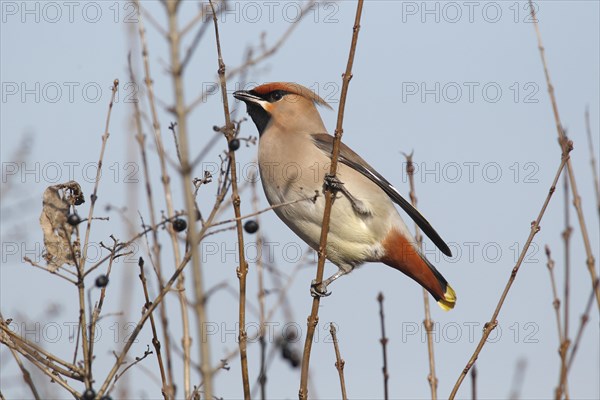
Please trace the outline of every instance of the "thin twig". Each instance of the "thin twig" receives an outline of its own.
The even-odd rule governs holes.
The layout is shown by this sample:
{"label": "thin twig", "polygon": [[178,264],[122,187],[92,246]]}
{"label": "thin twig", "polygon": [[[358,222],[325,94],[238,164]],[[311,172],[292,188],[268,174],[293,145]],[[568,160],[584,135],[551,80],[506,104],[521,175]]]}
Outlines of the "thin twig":
{"label": "thin twig", "polygon": [[[243,229],[241,220],[240,199],[237,182],[237,171],[235,150],[230,147],[228,155],[231,163],[230,171],[234,214],[236,218],[237,241],[240,264],[236,271],[239,281],[239,341],[243,391],[245,400],[250,400],[250,391],[247,354],[247,337],[245,320],[246,308],[246,280],[248,269],[248,264],[245,257],[244,250],[244,244]],[[214,27],[218,61],[218,74],[220,82],[225,123],[224,131],[227,142],[231,142],[234,138],[234,129],[231,120],[227,95],[227,87],[225,75],[226,67],[222,55],[217,16],[212,0],[209,1],[212,13]]]}
{"label": "thin twig", "polygon": [[560,163],[551,186],[546,197],[536,220],[531,223],[530,233],[520,254],[515,266],[512,270],[507,283],[493,313],[489,321],[484,325],[483,334],[474,352],[456,382],[449,397],[450,400],[454,399],[465,377],[477,359],[481,351],[485,345],[490,334],[498,324],[497,318],[504,304],[505,300],[534,237],[540,229],[540,224],[549,203],[555,190],[557,183],[564,168],[569,158],[569,153],[572,148],[570,145],[564,148]]}
{"label": "thin twig", "polygon": [[[335,177],[337,170],[338,160],[340,149],[340,145],[343,132],[342,126],[349,83],[352,77],[352,69],[360,27],[360,23],[363,5],[363,0],[359,0],[357,6],[352,38],[346,69],[344,73],[336,126],[334,137],[329,174]],[[311,313],[308,319],[308,325],[302,360],[301,376],[301,380],[299,392],[299,399],[304,400],[308,399],[308,381],[310,358],[314,333],[318,320],[318,313],[320,302],[320,296],[314,296],[312,303]],[[334,193],[326,186],[325,193],[325,202],[322,226],[319,244],[317,272],[315,282],[318,284],[323,281],[324,266],[327,255],[326,250],[332,204]]]}
{"label": "thin twig", "polygon": [[558,332],[559,348],[559,354],[561,359],[561,363],[558,386],[555,391],[555,399],[560,400],[562,397],[563,392],[568,400],[569,397],[567,389],[566,374],[567,370],[566,357],[569,345],[564,336],[564,332],[562,326],[560,311],[560,305],[554,271],[555,261],[552,259],[550,247],[546,244],[545,249],[545,253],[547,257],[547,267],[549,272],[553,297],[553,302],[552,302],[555,313]]}
{"label": "thin twig", "polygon": [[556,325],[558,329],[558,340],[559,344],[558,349],[558,353],[560,356],[560,372],[558,380],[558,385],[555,391],[555,399],[561,400],[563,392],[568,400],[569,397],[567,389],[567,352],[569,348],[569,343],[565,336],[562,326],[560,315],[560,301],[558,298],[558,292],[556,289],[556,281],[554,277],[554,266],[555,264],[550,251],[550,247],[546,246],[546,256],[548,260],[546,264],[548,268],[548,272],[550,273],[550,281],[552,288],[552,293],[553,299],[552,304],[556,317]]}
{"label": "thin twig", "polygon": [[[0,328],[14,344],[16,350],[23,355],[29,354],[43,364],[65,376],[76,380],[83,381],[84,371],[76,366],[65,361],[50,353],[34,342],[24,339],[9,328],[6,322],[3,319],[0,324]],[[56,364],[62,365],[62,367]]]}
{"label": "thin twig", "polygon": [[33,397],[37,400],[41,399],[40,398],[39,394],[29,372],[25,367],[19,356],[17,351],[11,347],[8,346],[11,353],[23,375],[23,379],[32,392]]}
{"label": "thin twig", "polygon": [[472,397],[471,395],[472,400],[477,400],[477,370],[476,365],[473,365],[473,367],[471,370],[471,387]]}
{"label": "thin twig", "polygon": [[551,286],[553,298],[553,307],[555,311],[556,320],[558,331],[559,342],[563,342],[563,333],[560,312],[560,301],[558,297],[557,289],[555,280],[554,269],[555,263],[551,255],[551,250],[547,244],[545,247],[545,253],[547,257],[547,268],[549,272],[551,282]]}
{"label": "thin twig", "polygon": [[[264,286],[264,265],[262,256],[263,252],[262,253],[264,238],[263,231],[259,229],[256,241],[256,245],[259,250],[259,254],[255,263],[257,272],[258,288],[259,317],[260,319],[259,342],[260,348],[260,365],[258,381],[260,386],[261,400],[266,400],[267,396],[266,394],[267,372],[266,362],[267,342],[265,335],[265,300],[266,294]],[[252,207],[254,212],[259,212],[259,199],[257,187],[257,177],[254,173],[251,178],[252,198]],[[260,229],[260,220],[256,217],[256,222]]]}
{"label": "thin twig", "polygon": [[526,359],[522,358],[517,361],[517,362],[512,381],[511,388],[508,398],[512,400],[518,400],[520,396],[521,391],[524,380],[526,367],[527,365]]}
{"label": "thin twig", "polygon": [[306,11],[311,9],[316,2],[315,0],[310,0],[302,9],[299,13],[299,18],[292,24],[289,27],[275,43],[274,45],[269,48],[264,50],[261,54],[254,58],[246,61],[240,66],[230,70],[227,76],[228,80],[242,72],[246,69],[257,64],[270,57],[278,51],[294,30],[299,24],[300,20],[310,13]]}
{"label": "thin twig", "polygon": [[[113,366],[107,375],[103,384],[97,395],[100,398],[106,391],[111,382],[115,377],[127,354],[151,314],[162,302],[165,297],[171,290],[174,284],[192,258],[193,253],[199,244],[199,240],[191,243],[190,248],[186,253],[177,268],[153,302],[143,313],[140,319],[130,335],[126,343]],[[212,210],[206,221],[208,227],[215,218],[226,195],[226,191],[222,191],[218,195]],[[202,362],[207,362],[205,368],[210,368],[208,361],[201,358],[201,374],[205,374],[212,379],[213,371],[211,370],[202,369]],[[203,227],[198,234],[199,239],[203,236],[207,228]],[[149,230],[149,228],[129,241],[136,240]],[[205,337],[201,342],[201,347],[204,342],[208,348],[208,341]],[[202,324],[205,324],[205,315],[203,315]]]}
{"label": "thin twig", "polygon": [[[91,321],[89,329],[89,346],[90,358],[92,358],[94,353],[93,351],[94,349],[96,330],[96,325],[102,310],[106,293],[107,286],[103,286],[100,291],[100,296],[98,301],[94,308],[93,312],[90,312],[91,317]],[[115,236],[111,235],[111,239],[113,240],[113,246],[110,250],[111,257],[108,264],[107,271],[105,275],[107,279],[110,279],[110,275],[112,270],[113,263],[117,255],[116,251],[119,243],[114,237]],[[91,301],[89,301],[90,305],[91,307]],[[90,293],[88,288],[88,294]],[[102,243],[100,242],[103,247]]]}
{"label": "thin twig", "polygon": [[189,45],[181,64],[182,68],[185,69],[191,59],[194,52],[197,48],[202,38],[206,32],[209,24],[203,21],[205,14],[204,9],[201,5],[201,10],[193,20],[185,27],[181,31],[182,36],[186,34],[186,30],[189,26],[190,29],[197,21],[201,21],[202,23],[195,35],[190,45]]}
{"label": "thin twig", "polygon": [[[434,324],[431,317],[429,298],[429,293],[423,287],[422,291],[424,303],[424,311],[425,317],[423,323],[426,332],[428,353],[429,369],[429,373],[427,379],[430,386],[432,400],[437,400],[437,393],[438,381],[435,368],[434,344],[433,329]],[[410,192],[409,193],[412,205],[416,208],[417,206],[417,200],[414,179],[413,151],[409,154],[404,154],[407,164],[406,168],[409,181]],[[415,222],[415,237],[420,249],[422,249],[423,237],[417,224]]]}
{"label": "thin twig", "polygon": [[[83,371],[79,372],[71,372],[79,369],[73,367],[69,372],[51,362],[57,358],[50,354],[46,357],[41,356],[49,353],[31,342],[22,338],[8,327],[9,320],[6,322],[0,314],[0,327],[2,330],[0,333],[0,342],[9,348],[11,352],[17,352],[21,354],[39,370],[50,377],[51,381],[59,384],[77,398],[79,398],[79,394],[72,388],[68,385],[66,381],[61,375],[81,381],[83,381]],[[31,351],[30,346],[34,349],[41,349],[40,353],[37,350]],[[27,381],[28,372],[23,376]],[[32,391],[37,394],[36,390],[32,386]],[[16,358],[18,362],[21,361]]]}
{"label": "thin twig", "polygon": [[93,192],[91,196],[91,202],[88,217],[84,242],[80,260],[78,264],[78,284],[77,282],[79,297],[79,319],[81,332],[85,374],[84,375],[86,389],[90,389],[92,382],[92,363],[93,355],[89,353],[90,342],[88,342],[88,337],[85,310],[84,275],[90,236],[94,210],[98,192],[99,185],[101,177],[103,160],[107,142],[109,137],[109,131],[110,119],[115,98],[120,80],[115,79],[112,88],[112,92],[105,124],[105,129],[102,138],[102,144],[99,158],[97,166],[97,172]]}
{"label": "thin twig", "polygon": [[[115,376],[115,379],[112,385],[108,390],[107,393],[113,392],[112,391],[117,381],[130,369],[142,361],[147,357],[152,354],[152,352],[149,348],[149,345],[141,357],[136,357],[134,362],[133,362],[123,369],[123,371]],[[98,394],[97,398],[101,397]]]}
{"label": "thin twig", "polygon": [[[569,185],[568,177],[564,174],[563,179],[564,207],[564,218],[565,228],[562,234],[564,245],[564,269],[565,273],[563,294],[564,292],[563,317],[564,326],[563,329],[563,338],[562,342],[569,342],[569,322],[570,300],[570,258],[571,251],[570,244],[570,240],[572,232],[572,228],[570,222]],[[568,350],[568,346],[565,350],[565,355]]]}
{"label": "thin twig", "polygon": [[[154,134],[154,143],[158,154],[161,171],[161,178],[168,216],[173,216],[174,212],[172,191],[166,164],[167,159],[161,134],[161,129],[156,107],[153,82],[150,70],[148,48],[145,35],[146,31],[140,14],[138,21],[139,33],[142,50],[142,54],[146,84]],[[182,315],[184,363],[184,391],[188,393],[191,383],[189,361],[189,320],[185,303],[185,293],[182,289],[178,293]],[[161,304],[160,312],[164,338],[168,375],[167,389],[171,397],[175,397],[173,382],[173,376],[171,364],[171,349],[170,338],[166,332],[168,324],[165,305]],[[163,279],[161,275],[160,248],[156,228],[153,235],[154,240],[153,249],[159,283],[159,287],[163,287]],[[173,229],[168,229],[173,250],[175,265],[180,265],[180,250],[176,234]],[[149,189],[150,185],[149,175],[145,177],[148,201],[151,202]],[[154,208],[150,207],[152,227],[156,227]],[[182,274],[178,281],[178,287],[183,286],[184,275]],[[139,0],[135,0],[137,7],[141,7]],[[149,12],[147,16],[149,21],[153,21]],[[165,37],[167,37],[167,32],[163,30]],[[144,170],[148,170],[146,164]]]}
{"label": "thin twig", "polygon": [[[597,279],[597,275],[594,258],[591,245],[581,204],[581,198],[578,191],[573,166],[569,157],[566,164],[572,193],[574,206],[576,210],[586,253],[586,262],[591,279],[592,287]],[[553,86],[551,82],[546,60],[545,55],[545,50],[542,43],[541,34],[537,20],[534,6],[532,0],[529,0],[530,8],[538,43],[538,48],[540,53],[549,94],[551,101],[556,126],[559,139],[559,143],[564,153],[569,141],[566,136],[560,118],[556,99]],[[598,307],[600,310],[600,288],[595,287],[595,293]]]}
{"label": "thin twig", "polygon": [[72,395],[77,399],[81,398],[81,394],[79,393],[73,388],[61,377],[56,375],[51,368],[46,366],[38,359],[29,354],[23,354],[24,357],[36,367],[36,368],[49,377],[51,382],[57,383],[65,389]]}
{"label": "thin twig", "polygon": [[[198,338],[202,337],[202,333],[207,319],[204,303],[204,280],[201,267],[199,251],[196,244],[199,238],[195,221],[197,212],[193,191],[191,186],[192,178],[192,168],[189,161],[190,148],[188,142],[187,118],[188,114],[185,106],[183,75],[184,67],[181,63],[180,49],[181,45],[181,36],[178,26],[178,11],[181,3],[177,1],[165,2],[168,19],[168,23],[171,75],[173,82],[175,104],[174,111],[178,128],[178,138],[181,161],[181,175],[185,197],[185,201],[188,223],[187,237],[191,247],[192,274],[196,309],[196,327]],[[206,397],[210,399],[212,395],[212,378],[210,374],[210,347],[207,340],[200,340],[199,351],[202,378]],[[190,392],[189,381],[185,389],[186,396]],[[180,289],[184,289],[183,284],[179,284]],[[182,313],[184,307],[182,302]]]}
{"label": "thin twig", "polygon": [[589,316],[593,302],[595,294],[594,293],[598,286],[600,286],[600,281],[597,280],[593,288],[589,298],[584,312],[581,317],[580,321],[580,325],[577,333],[575,337],[574,343],[571,349],[571,352],[569,357],[567,370],[570,370],[583,335],[583,332],[589,320]]}
{"label": "thin twig", "polygon": [[589,111],[589,107],[586,107],[585,116],[585,122],[586,130],[588,141],[588,145],[590,153],[590,164],[592,169],[593,183],[595,190],[598,212],[600,217],[600,180],[598,176],[598,170],[596,162],[596,154],[594,150],[594,146],[592,136],[591,128]]}
{"label": "thin twig", "polygon": [[[158,338],[156,326],[153,315],[151,313],[149,317],[151,326],[152,334],[152,343],[156,352],[157,360],[160,372],[162,384],[162,390],[161,390],[163,397],[167,400],[169,397],[167,393],[167,389],[165,385],[166,381],[166,375],[161,353],[161,346],[160,342]],[[149,308],[150,302],[144,269],[144,261],[142,257],[140,257],[138,263],[140,270],[139,278],[142,284],[145,300],[145,308]]]}
{"label": "thin twig", "polygon": [[558,353],[560,356],[560,371],[558,381],[558,385],[555,391],[555,399],[560,400],[562,397],[563,392],[568,400],[569,397],[567,387],[567,352],[569,348],[569,343],[565,336],[562,326],[560,315],[560,301],[558,298],[558,292],[556,289],[556,280],[554,276],[554,266],[555,264],[550,251],[550,247],[546,246],[546,257],[548,261],[546,265],[550,274],[550,283],[552,287],[552,295],[553,297],[552,306],[556,315],[556,325],[558,329]]}
{"label": "thin twig", "polygon": [[340,353],[336,331],[335,325],[332,323],[330,323],[330,332],[332,336],[332,342],[333,342],[336,359],[335,366],[338,372],[340,382],[342,397],[343,400],[347,399],[344,375],[344,370],[345,362],[342,358]]}
{"label": "thin twig", "polygon": [[[26,256],[24,256],[22,260],[28,263],[32,266],[43,270],[61,278],[75,285],[77,285],[77,281],[70,278],[57,272],[60,268],[56,271],[52,271],[47,267],[40,265]],[[65,272],[71,273],[72,272],[65,269]]]}
{"label": "thin twig", "polygon": [[272,210],[305,201],[309,201],[316,202],[316,198],[321,197],[317,191],[314,196],[307,197],[298,199],[288,202],[272,205],[263,209],[257,211],[253,211],[252,213],[222,221],[216,222],[210,225],[209,228],[212,228],[221,225],[241,221],[253,217],[257,216],[266,212]]}
{"label": "thin twig", "polygon": [[381,330],[381,337],[380,342],[382,347],[383,359],[383,364],[382,371],[383,375],[384,393],[384,399],[387,400],[389,399],[389,390],[388,386],[389,376],[387,360],[387,347],[388,339],[385,334],[385,317],[383,305],[384,300],[384,296],[382,292],[380,292],[377,298],[379,305],[379,311]]}
{"label": "thin twig", "polygon": [[[297,275],[301,268],[306,265],[305,263],[308,253],[305,253],[303,257],[296,265],[291,274],[288,278],[285,283],[278,281],[276,286],[282,288],[277,291],[279,295],[275,303],[266,316],[264,321],[270,321],[281,306],[283,309],[283,313],[287,322],[290,322],[295,320],[291,315],[288,309],[289,307],[287,296],[291,287],[294,282]],[[230,360],[239,353],[239,345],[234,350],[230,351],[227,355],[223,357],[222,361],[226,362]],[[260,331],[254,337],[249,338],[249,342],[253,343],[257,341]],[[215,373],[222,369],[222,366],[217,366],[214,370]],[[272,274],[273,277],[276,274]]]}
{"label": "thin twig", "polygon": [[[31,375],[24,365],[20,358],[16,349],[11,346],[7,346],[13,357],[18,365],[23,377],[23,379],[30,389],[34,398],[37,400],[41,399],[36,387],[31,377]],[[0,312],[0,320],[3,322],[0,324],[4,325],[4,318]]]}
{"label": "thin twig", "polygon": [[[157,225],[148,160],[146,149],[146,140],[142,130],[141,113],[138,102],[134,102],[134,109],[135,123],[137,132],[136,137],[140,150],[145,183],[146,195],[151,222],[153,243],[152,248],[152,261],[155,266],[160,288],[163,284],[161,254],[161,247],[159,242]],[[162,392],[168,393],[169,397],[174,397],[173,374],[171,364],[170,340],[167,333],[168,322],[166,308],[163,302],[160,309],[161,324],[163,329],[165,341],[165,353],[168,373],[166,378],[161,372]],[[186,346],[186,335],[189,340],[189,327],[187,313],[182,309],[184,364],[184,390],[190,386],[189,367],[189,346]],[[145,68],[150,104],[154,102],[152,83],[149,77],[149,67],[144,25],[140,15],[138,22]],[[169,215],[173,215],[173,207],[171,198],[169,182],[163,179],[163,186]],[[179,246],[176,240],[176,233],[170,228],[171,241],[174,248],[175,263],[179,263]],[[157,147],[162,149],[162,141],[159,133],[155,132],[155,140]],[[132,82],[136,82],[130,59],[129,66],[130,78]],[[159,126],[155,112],[152,112],[153,123],[155,127]],[[180,302],[185,300],[185,295],[183,291],[178,291]],[[161,371],[164,367],[160,358],[159,360]],[[159,157],[165,152],[159,152]],[[167,172],[163,170],[163,177]],[[164,157],[161,165],[164,166]],[[160,133],[160,127],[156,130]],[[179,282],[183,281],[182,277]]]}
{"label": "thin twig", "polygon": [[[299,18],[295,21],[289,27],[278,39],[272,47],[266,48],[255,58],[247,59],[239,66],[229,69],[226,75],[226,79],[227,81],[244,72],[249,68],[267,59],[275,54],[279,50],[299,24],[304,17],[310,14],[308,10],[316,4],[316,0],[310,0],[301,10],[299,13]],[[190,112],[198,106],[206,102],[207,98],[215,92],[211,90],[212,91],[204,91],[195,99],[191,103],[188,107],[187,111]]]}

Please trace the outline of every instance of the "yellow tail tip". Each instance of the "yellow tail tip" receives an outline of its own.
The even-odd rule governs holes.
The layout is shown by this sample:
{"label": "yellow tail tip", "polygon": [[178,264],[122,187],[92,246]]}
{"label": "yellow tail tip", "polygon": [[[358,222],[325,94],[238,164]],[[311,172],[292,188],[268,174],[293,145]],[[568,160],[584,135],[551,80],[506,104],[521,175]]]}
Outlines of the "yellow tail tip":
{"label": "yellow tail tip", "polygon": [[437,301],[438,305],[445,311],[448,311],[454,308],[454,307],[456,303],[456,294],[454,290],[452,289],[450,285],[447,285],[446,290],[444,294],[444,298]]}

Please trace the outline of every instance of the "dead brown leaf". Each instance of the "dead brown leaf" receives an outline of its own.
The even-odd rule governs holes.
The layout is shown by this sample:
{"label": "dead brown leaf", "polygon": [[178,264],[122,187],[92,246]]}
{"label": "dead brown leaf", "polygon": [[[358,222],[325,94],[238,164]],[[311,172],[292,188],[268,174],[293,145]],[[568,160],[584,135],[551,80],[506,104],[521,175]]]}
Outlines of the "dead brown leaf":
{"label": "dead brown leaf", "polygon": [[66,183],[50,186],[44,191],[43,198],[43,207],[40,219],[40,224],[43,232],[45,251],[43,256],[47,263],[48,270],[54,272],[64,264],[76,265],[74,257],[79,257],[79,246],[75,243],[69,242],[74,229],[67,221],[71,205],[81,205],[85,200],[80,185],[74,181],[70,181]]}

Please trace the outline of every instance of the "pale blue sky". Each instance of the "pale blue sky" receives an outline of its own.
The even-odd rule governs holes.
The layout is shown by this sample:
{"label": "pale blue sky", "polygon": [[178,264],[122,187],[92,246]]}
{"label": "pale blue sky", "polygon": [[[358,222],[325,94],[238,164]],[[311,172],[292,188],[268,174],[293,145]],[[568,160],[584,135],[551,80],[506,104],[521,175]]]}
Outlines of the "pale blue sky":
{"label": "pale blue sky", "polygon": [[[430,257],[457,292],[457,308],[445,314],[434,305],[433,316],[440,329],[435,349],[440,397],[446,397],[477,344],[483,324],[489,319],[543,201],[561,157],[533,26],[527,19],[527,2],[425,2],[367,1],[365,6],[344,124],[344,140],[407,195],[408,185],[402,152],[416,151],[418,207],[457,254],[452,260],[432,251]],[[91,240],[97,243],[113,233],[125,241],[128,229],[117,212],[104,210],[104,205],[128,206],[129,178],[142,179],[130,121],[132,109],[126,95],[143,99],[143,89],[128,85],[127,54],[131,49],[127,3],[106,2],[58,3],[2,1],[1,48],[1,128],[2,190],[12,190],[2,201],[1,311],[5,317],[38,321],[47,329],[46,345],[67,358],[71,357],[68,325],[76,320],[76,288],[22,263],[22,255],[33,257],[43,244],[38,220],[44,187],[74,178],[90,196],[113,79],[120,78],[122,91],[114,108],[96,215],[110,215],[111,222],[97,222]],[[421,289],[406,277],[382,265],[368,264],[332,285],[333,295],[321,302],[319,336],[311,357],[313,393],[320,398],[340,397],[332,344],[325,341],[329,320],[337,323],[349,397],[357,398],[383,397],[377,294],[385,293],[391,395],[395,398],[428,398],[427,352],[420,324],[423,318]],[[495,342],[486,345],[477,363],[480,398],[508,397],[517,361],[527,360],[521,398],[551,398],[559,376],[558,340],[543,246],[551,246],[562,297],[563,267],[563,194],[560,188],[547,211],[541,229],[501,312]],[[596,152],[599,146],[600,29],[598,1],[538,1],[540,24],[562,120],[576,146],[572,156],[595,257],[600,260],[599,231],[584,122],[584,108],[589,105]],[[312,9],[282,48],[247,77],[251,82],[294,81],[314,89],[337,109],[341,78],[346,62],[356,3],[324,3]],[[269,46],[287,29],[296,14],[297,2],[239,2],[221,21],[223,57],[229,68],[242,63],[246,45],[258,46],[262,31]],[[568,382],[572,398],[599,399],[600,345],[598,310],[594,309]],[[226,292],[218,292],[209,304],[209,319],[220,331],[211,337],[213,363],[236,346],[237,301]],[[209,285],[226,280],[236,289],[234,236],[228,232],[209,237],[204,245],[205,276]],[[212,25],[197,49],[186,73],[186,100],[191,101],[216,79],[217,62]],[[591,290],[580,232],[572,212],[571,338]],[[279,268],[291,273],[297,250],[306,246],[270,212],[259,217]],[[224,120],[218,96],[213,96],[190,117],[191,154],[195,155]],[[152,72],[158,97],[164,105],[172,101],[171,80],[165,69],[168,58],[166,43],[146,19]],[[121,284],[127,271],[134,271],[132,321],[136,321],[143,299],[135,263],[145,245],[139,251],[113,271],[105,313],[120,311]],[[272,398],[296,398],[300,376],[277,356],[269,372],[268,396]],[[289,291],[296,326],[304,329],[311,299],[307,291],[315,269],[304,268]],[[108,317],[100,322],[102,333],[94,374],[101,380],[112,363],[116,318]],[[216,394],[225,398],[242,397],[237,357],[216,377]],[[12,361],[3,347],[1,385],[6,398],[28,397]],[[160,380],[133,369],[132,396],[160,398]],[[172,339],[179,344],[181,334],[176,297],[170,297]],[[12,156],[26,134],[32,134],[31,151],[24,165]],[[155,151],[149,150],[158,207],[164,210]],[[142,185],[138,203],[129,204],[128,216],[139,226],[137,208],[148,219]],[[242,170],[249,171],[257,148],[242,146],[238,154]],[[194,174],[216,165],[225,142],[221,140]],[[171,157],[176,157],[167,127],[172,117],[161,108],[162,131]],[[215,184],[201,189],[200,206],[206,212],[213,203]],[[252,384],[258,376],[258,344],[249,347]],[[129,355],[140,356],[151,341],[146,328]],[[250,263],[248,298],[256,305],[256,268]],[[142,3],[162,25],[166,20],[159,2]],[[196,14],[196,3],[185,2],[181,19],[182,24]],[[230,101],[239,118],[246,108],[231,97],[236,81],[229,83]],[[336,112],[321,110],[327,127],[333,132]],[[184,207],[179,178],[174,180],[177,209]],[[252,212],[249,190],[242,197],[242,213]],[[243,125],[241,136],[257,135],[250,120]],[[272,320],[276,334],[286,321],[279,312]],[[459,393],[462,398],[470,397],[468,377]],[[59,315],[47,314],[49,304],[60,304]],[[166,234],[163,260],[172,260]],[[139,78],[140,50],[133,48]],[[255,236],[245,235],[250,255]],[[147,359],[143,365],[154,372],[155,360]],[[248,322],[256,323],[259,317],[249,312]],[[87,216],[89,202],[79,209]],[[260,189],[261,206],[268,205]],[[176,377],[182,376],[178,357]]]}

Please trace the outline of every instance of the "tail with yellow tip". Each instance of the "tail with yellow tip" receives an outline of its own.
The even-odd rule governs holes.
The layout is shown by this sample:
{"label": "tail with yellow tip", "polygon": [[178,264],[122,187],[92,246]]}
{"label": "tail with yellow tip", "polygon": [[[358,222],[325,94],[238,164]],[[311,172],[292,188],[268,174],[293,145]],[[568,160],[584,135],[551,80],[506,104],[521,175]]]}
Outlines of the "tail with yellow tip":
{"label": "tail with yellow tip", "polygon": [[444,293],[444,298],[442,299],[437,300],[438,305],[445,311],[449,311],[449,310],[453,309],[456,303],[456,294],[452,287],[446,282],[446,289]]}
{"label": "tail with yellow tip", "polygon": [[443,310],[447,311],[454,308],[456,301],[456,293],[441,274],[421,253],[412,242],[409,242],[400,232],[392,231],[386,238],[383,244],[386,254],[382,257],[380,261],[402,272],[417,282],[433,296]]}

